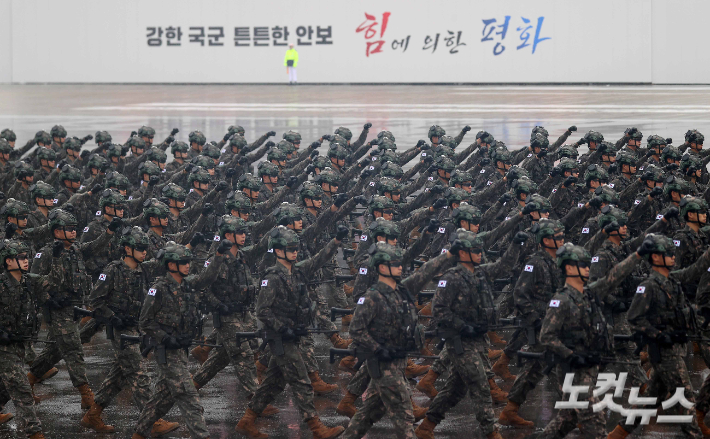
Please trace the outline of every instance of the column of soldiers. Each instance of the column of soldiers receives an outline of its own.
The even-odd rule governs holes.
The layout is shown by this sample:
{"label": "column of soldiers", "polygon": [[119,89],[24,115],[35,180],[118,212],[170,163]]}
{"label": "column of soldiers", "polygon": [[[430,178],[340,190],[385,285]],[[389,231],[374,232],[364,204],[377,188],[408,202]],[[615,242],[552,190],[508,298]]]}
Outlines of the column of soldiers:
{"label": "column of soldiers", "polygon": [[[703,339],[710,317],[709,154],[697,129],[688,131],[680,148],[660,135],[647,136],[645,148],[641,131],[630,127],[614,144],[592,130],[573,143],[564,143],[578,129],[573,125],[552,143],[544,126],[533,128],[528,146],[513,150],[484,130],[467,146],[462,142],[470,127],[451,138],[441,126],[431,126],[428,138],[405,150],[398,149],[393,133],[383,130],[367,142],[372,124],[366,123],[357,138],[343,126],[303,147],[301,134],[289,130],[277,144],[272,130],[249,144],[242,126],[230,126],[223,138],[209,143],[201,131],[190,132],[187,142],[177,140],[178,128],[157,144],[153,128],[143,126],[120,145],[105,130],[78,139],[58,125],[18,147],[12,129],[0,132],[0,211],[3,239],[0,245],[0,407],[13,400],[19,429],[34,439],[44,438],[36,407],[35,386],[56,376],[61,359],[81,400],[82,426],[103,434],[116,431],[104,421],[103,410],[126,388],[140,412],[132,438],[165,436],[181,425],[162,419],[176,403],[192,438],[209,438],[198,391],[230,363],[248,405],[235,430],[250,438],[268,438],[259,428],[259,418],[279,415],[272,402],[289,384],[297,410],[315,438],[360,438],[385,414],[391,417],[397,438],[431,438],[447,412],[470,393],[482,436],[500,438],[499,425],[531,429],[535,424],[518,413],[532,391],[549,373],[560,396],[566,373],[575,372],[574,384],[589,387],[589,402],[598,402],[592,391],[598,373],[626,371],[642,396],[659,397],[680,386],[694,407],[677,410],[694,418],[681,429],[688,437],[710,437],[704,418],[710,407],[710,378],[695,397],[685,361],[688,348],[710,363],[710,345]],[[342,355],[337,369],[353,375],[335,412],[351,418],[347,427],[322,424],[313,399],[339,390],[320,376],[313,339],[321,333],[333,344],[331,355]],[[607,438],[604,413],[588,409],[560,410],[540,435],[561,438],[578,428],[584,438]],[[109,339],[113,357],[101,383],[88,383],[83,346],[101,331]],[[607,437],[623,438],[639,427],[621,422]],[[533,355],[514,376],[508,368],[517,355]],[[429,407],[417,407],[412,396],[414,387],[432,400]],[[201,364],[197,370],[188,370],[189,354]],[[202,334],[206,316],[211,316],[213,330]],[[0,412],[0,425],[14,416]],[[506,341],[501,335],[505,328],[514,330]],[[498,383],[513,384],[507,394]],[[338,327],[333,312],[343,315]],[[46,336],[38,337],[44,321]]]}

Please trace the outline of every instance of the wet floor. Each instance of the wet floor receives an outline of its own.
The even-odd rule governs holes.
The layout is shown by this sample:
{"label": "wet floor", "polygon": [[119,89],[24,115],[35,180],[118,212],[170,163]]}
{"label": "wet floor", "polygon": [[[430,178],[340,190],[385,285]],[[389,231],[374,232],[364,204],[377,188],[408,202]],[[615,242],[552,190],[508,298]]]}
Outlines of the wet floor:
{"label": "wet floor", "polygon": [[[570,138],[570,143],[592,128],[615,142],[627,126],[636,126],[647,136],[653,133],[672,138],[680,145],[686,130],[696,128],[704,132],[710,111],[710,87],[684,87],[656,86],[633,87],[391,86],[275,86],[100,85],[92,86],[64,85],[0,85],[0,128],[14,128],[20,146],[38,131],[60,124],[77,137],[107,129],[120,144],[143,124],[156,128],[156,140],[163,139],[174,126],[180,129],[177,140],[187,140],[187,133],[198,128],[211,140],[220,140],[230,124],[243,125],[249,141],[270,130],[280,133],[292,129],[302,133],[304,145],[342,125],[350,128],[356,137],[365,121],[373,123],[370,138],[384,128],[395,133],[399,150],[409,148],[425,137],[430,125],[439,124],[454,136],[465,124],[473,127],[462,145],[473,142],[476,130],[485,129],[514,149],[525,145],[532,127],[543,124],[554,139],[572,124],[580,130]],[[49,438],[94,438],[96,434],[80,426],[79,394],[72,387],[62,362],[58,376],[35,387],[42,401],[37,410]],[[233,431],[246,406],[245,395],[238,389],[230,366],[199,392],[212,438],[241,437]],[[274,438],[311,438],[310,432],[301,421],[288,389],[274,404],[282,411],[275,419],[258,421],[260,428]],[[438,438],[481,438],[471,401],[466,399],[435,429]],[[555,390],[545,379],[519,412],[542,429],[554,415]],[[112,353],[103,333],[84,347],[90,386],[96,390],[109,368]],[[117,427],[116,438],[130,437],[138,414],[128,394],[123,394],[104,412],[105,421]],[[349,376],[327,362],[328,340],[317,339],[317,352],[323,378],[344,388]],[[316,398],[315,404],[324,423],[346,425],[348,419],[334,413],[341,394]],[[681,437],[677,427],[651,426],[636,437]],[[697,390],[706,372],[703,360],[689,355],[692,383]],[[372,428],[368,438],[393,437],[392,423],[385,419]],[[533,431],[503,428],[501,432],[505,439],[521,439]],[[0,428],[0,439],[24,436],[16,433],[13,421]],[[415,390],[414,397],[418,405],[429,405],[428,397]],[[184,425],[169,437],[190,437]],[[180,415],[175,407],[166,418],[180,421]],[[512,383],[499,382],[508,391]],[[198,364],[192,359],[190,367],[195,370]],[[15,412],[11,402],[5,409]],[[610,430],[616,418],[608,420]]]}

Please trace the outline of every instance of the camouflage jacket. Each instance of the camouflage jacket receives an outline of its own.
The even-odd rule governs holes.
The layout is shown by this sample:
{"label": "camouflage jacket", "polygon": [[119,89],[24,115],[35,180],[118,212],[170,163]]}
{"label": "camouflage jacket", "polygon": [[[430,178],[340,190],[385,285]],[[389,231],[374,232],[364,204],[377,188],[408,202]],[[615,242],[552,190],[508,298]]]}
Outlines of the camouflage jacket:
{"label": "camouflage jacket", "polygon": [[515,307],[527,325],[534,325],[538,319],[543,319],[546,309],[552,297],[563,285],[560,270],[556,265],[556,260],[541,248],[524,261],[524,267],[513,290]]}
{"label": "camouflage jacket", "polygon": [[[105,266],[109,264],[110,262],[120,258],[124,251],[120,247],[120,233],[114,233],[106,246],[100,248],[89,258],[85,262],[87,271],[92,277],[95,280]],[[99,215],[90,223],[83,230],[80,242],[84,243],[93,241],[99,237],[106,231],[111,221],[107,219],[102,215]]]}

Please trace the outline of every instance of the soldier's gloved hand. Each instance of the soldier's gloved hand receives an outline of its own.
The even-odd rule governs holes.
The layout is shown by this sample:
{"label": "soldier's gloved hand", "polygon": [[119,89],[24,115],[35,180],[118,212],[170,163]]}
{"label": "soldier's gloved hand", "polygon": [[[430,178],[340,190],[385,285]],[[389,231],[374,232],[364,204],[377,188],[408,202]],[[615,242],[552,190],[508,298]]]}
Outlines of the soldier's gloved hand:
{"label": "soldier's gloved hand", "polygon": [[428,173],[436,173],[438,169],[439,168],[435,165],[431,165],[427,170]]}
{"label": "soldier's gloved hand", "polygon": [[538,158],[541,158],[547,155],[548,154],[548,150],[546,149],[541,149],[539,153],[537,155]]}
{"label": "soldier's gloved hand", "polygon": [[227,132],[223,137],[223,141],[226,142],[229,140],[232,135],[232,133],[231,132]]}
{"label": "soldier's gloved hand", "polygon": [[226,239],[222,240],[221,240],[219,245],[217,249],[217,253],[221,255],[223,255],[229,252],[232,248],[233,244],[230,240]]}
{"label": "soldier's gloved hand", "polygon": [[679,165],[675,163],[669,163],[671,164],[667,164],[664,168],[665,171],[670,172],[677,170],[679,167]]}
{"label": "soldier's gloved hand", "polygon": [[175,138],[171,135],[166,138],[164,142],[167,144],[170,144],[174,142],[175,140]]}
{"label": "soldier's gloved hand", "polygon": [[267,141],[265,145],[268,148],[270,148],[276,145],[275,144],[273,141]]}
{"label": "soldier's gloved hand", "polygon": [[319,151],[314,149],[309,155],[310,159],[312,160],[319,156],[320,152]]}
{"label": "soldier's gloved hand", "polygon": [[130,133],[130,137],[136,136],[138,134],[137,131],[133,131]]}
{"label": "soldier's gloved hand", "polygon": [[422,148],[426,143],[426,141],[422,139],[421,139],[417,142],[416,147],[418,148]]}
{"label": "soldier's gloved hand", "polygon": [[317,141],[313,141],[309,146],[310,149],[316,149],[320,147],[321,146],[321,142]]}
{"label": "soldier's gloved hand", "polygon": [[123,320],[116,315],[114,313],[109,320],[112,326],[119,329],[123,327]]}
{"label": "soldier's gloved hand", "polygon": [[129,150],[130,150],[130,146],[125,145],[121,147],[121,155],[125,157]]}
{"label": "soldier's gloved hand", "polygon": [[582,145],[587,143],[587,142],[586,138],[583,137],[579,139],[576,143],[577,146]]}
{"label": "soldier's gloved hand", "polygon": [[187,173],[191,173],[195,166],[193,163],[189,163],[185,166],[184,171]]}
{"label": "soldier's gloved hand", "polygon": [[107,229],[113,233],[114,233],[118,230],[123,227],[123,222],[122,218],[118,217],[113,217]]}
{"label": "soldier's gloved hand", "polygon": [[465,325],[461,328],[460,333],[460,335],[464,337],[473,337],[476,335],[476,331],[474,327],[470,325]]}
{"label": "soldier's gloved hand", "polygon": [[225,181],[221,180],[216,184],[215,189],[217,192],[221,192],[225,190],[229,187],[228,183]]}
{"label": "soldier's gloved hand", "polygon": [[293,330],[292,329],[288,327],[282,326],[279,330],[279,334],[281,335],[282,339],[288,341],[288,340],[292,340],[295,338],[295,334]]}
{"label": "soldier's gloved hand", "polygon": [[209,215],[210,214],[214,211],[214,207],[211,203],[207,203],[203,206],[202,211],[202,215],[205,216]]}
{"label": "soldier's gloved hand", "polygon": [[344,238],[346,238],[347,237],[349,233],[349,229],[345,226],[341,224],[340,223],[337,227],[336,235],[335,239],[342,242]]}
{"label": "soldier's gloved hand", "polygon": [[437,219],[430,219],[428,224],[426,228],[426,232],[431,233],[435,233],[439,229],[440,223]]}
{"label": "soldier's gloved hand", "polygon": [[577,130],[577,126],[573,125],[568,128],[569,133],[570,132],[576,132]]}
{"label": "soldier's gloved hand", "polygon": [[617,313],[627,311],[627,307],[625,302],[624,301],[616,300],[611,304],[612,311]]}
{"label": "soldier's gloved hand", "polygon": [[502,204],[504,204],[512,200],[512,196],[510,193],[506,192],[498,198],[498,202]]}
{"label": "soldier's gloved hand", "polygon": [[520,176],[518,168],[511,168],[506,174],[506,180],[511,182],[517,179],[519,179]]}
{"label": "soldier's gloved hand", "polygon": [[459,239],[455,239],[457,240],[454,240],[449,250],[449,252],[458,257],[458,253],[460,250],[464,250],[464,247],[462,243]]}
{"label": "soldier's gloved hand", "polygon": [[224,315],[228,315],[229,313],[229,307],[225,304],[220,304],[216,307],[219,314]]}
{"label": "soldier's gloved hand", "polygon": [[334,139],[333,135],[327,134],[326,134],[322,136],[322,139],[328,141],[332,141]]}
{"label": "soldier's gloved hand", "polygon": [[675,218],[679,217],[679,212],[678,208],[673,206],[674,207],[669,208],[668,211],[662,216],[667,220],[672,220],[670,219]]}
{"label": "soldier's gloved hand", "polygon": [[56,258],[60,256],[64,250],[64,245],[63,241],[58,240],[53,243],[52,250],[52,256]]}
{"label": "soldier's gloved hand", "polygon": [[73,214],[75,213],[75,209],[73,205],[69,203],[65,203],[65,204],[61,206],[61,209]]}
{"label": "soldier's gloved hand", "polygon": [[200,232],[196,232],[192,238],[189,243],[192,248],[194,248],[201,244],[205,241],[205,239],[204,235]]}
{"label": "soldier's gloved hand", "polygon": [[366,197],[363,195],[359,195],[355,197],[354,198],[356,205],[363,205],[363,206],[367,205],[368,202],[367,197]]}
{"label": "soldier's gloved hand", "polygon": [[618,167],[616,163],[612,163],[609,167],[608,169],[608,173],[609,175],[616,174],[618,170]]}
{"label": "soldier's gloved hand", "polygon": [[228,168],[225,172],[225,177],[231,179],[236,173],[236,169],[232,168]]}
{"label": "soldier's gloved hand", "polygon": [[578,178],[573,176],[568,176],[563,183],[563,185],[566,189],[567,188],[574,184],[578,181]]}
{"label": "soldier's gloved hand", "polygon": [[553,167],[549,174],[552,178],[562,175],[562,171],[557,167]]}
{"label": "soldier's gloved hand", "polygon": [[155,175],[149,177],[148,185],[149,187],[153,187],[154,186],[160,182],[160,177]]}
{"label": "soldier's gloved hand", "polygon": [[276,135],[276,132],[274,131],[270,131],[266,133],[267,135],[267,137],[271,137]]}
{"label": "soldier's gloved hand", "polygon": [[373,125],[369,122],[368,122],[363,125],[363,127],[364,129],[369,130],[372,126]]}
{"label": "soldier's gloved hand", "polygon": [[177,128],[173,128],[171,131],[170,136],[175,136],[178,132],[179,134],[179,129]]}
{"label": "soldier's gloved hand", "polygon": [[90,191],[92,195],[100,193],[102,189],[103,188],[101,184],[96,184],[91,187]]}
{"label": "soldier's gloved hand", "polygon": [[316,167],[315,165],[311,164],[310,164],[306,167],[305,171],[307,174],[311,174],[315,171]]}
{"label": "soldier's gloved hand", "polygon": [[514,236],[512,241],[517,244],[521,244],[526,243],[529,237],[527,233],[522,231],[518,231]]}
{"label": "soldier's gloved hand", "polygon": [[655,247],[655,246],[652,240],[647,237],[644,240],[638,248],[637,251],[638,255],[643,257],[644,256],[652,253]]}
{"label": "soldier's gloved hand", "polygon": [[584,368],[588,366],[584,355],[577,354],[573,354],[569,357],[568,361],[571,368]]}
{"label": "soldier's gloved hand", "polygon": [[243,166],[244,166],[248,165],[249,161],[248,157],[242,156],[237,159],[237,161],[238,165]]}
{"label": "soldier's gloved hand", "polygon": [[366,179],[373,175],[374,171],[373,169],[372,171],[368,165],[360,174],[360,176],[362,179]]}
{"label": "soldier's gloved hand", "polygon": [[11,239],[14,235],[17,229],[18,229],[18,225],[14,223],[8,223],[5,230],[5,238],[7,239]]}
{"label": "soldier's gloved hand", "polygon": [[597,209],[600,209],[603,202],[602,198],[598,196],[594,196],[589,202],[589,205]]}
{"label": "soldier's gloved hand", "polygon": [[465,133],[469,132],[471,129],[472,128],[468,125],[466,125],[463,129],[462,131]]}
{"label": "soldier's gloved hand", "polygon": [[490,164],[491,162],[492,161],[488,158],[482,158],[479,163],[481,167],[484,167]]}
{"label": "soldier's gloved hand", "polygon": [[673,339],[671,335],[667,332],[661,332],[656,336],[656,340],[659,345],[663,347],[672,347],[673,345]]}
{"label": "soldier's gloved hand", "polygon": [[655,187],[650,191],[649,195],[654,198],[659,196],[663,194],[663,189],[660,187]]}
{"label": "soldier's gloved hand", "polygon": [[86,150],[85,150],[80,153],[80,158],[83,160],[91,154],[90,151]]}
{"label": "soldier's gloved hand", "polygon": [[438,210],[446,207],[447,206],[447,202],[445,198],[439,198],[433,203],[432,207],[436,210]]}
{"label": "soldier's gloved hand", "polygon": [[535,203],[529,203],[531,204],[527,204],[523,207],[522,212],[523,215],[527,215],[535,211],[536,210],[536,206]]}
{"label": "soldier's gloved hand", "polygon": [[620,226],[618,222],[616,221],[612,221],[612,222],[606,225],[605,225],[604,229],[603,229],[606,234],[609,235],[614,232],[619,230]]}
{"label": "soldier's gloved hand", "polygon": [[378,347],[374,353],[377,358],[381,361],[392,361],[392,358],[390,353],[389,350],[383,347]]}
{"label": "soldier's gloved hand", "polygon": [[597,146],[597,150],[599,150],[601,152],[605,152],[607,149],[607,144],[602,142]]}
{"label": "soldier's gloved hand", "polygon": [[163,338],[162,343],[166,349],[178,349],[182,348],[182,344],[173,336],[169,336],[167,335]]}
{"label": "soldier's gloved hand", "polygon": [[447,189],[445,186],[437,184],[436,184],[430,189],[431,193],[436,195],[441,194]]}
{"label": "soldier's gloved hand", "polygon": [[[62,159],[57,163],[56,168],[62,170],[63,167],[68,164],[68,161],[66,159]],[[87,150],[86,152],[88,152]]]}
{"label": "soldier's gloved hand", "polygon": [[665,139],[667,144],[669,145],[672,144],[672,138],[667,138]]}
{"label": "soldier's gloved hand", "polygon": [[344,193],[339,193],[341,194],[337,194],[333,200],[333,204],[338,208],[339,208],[348,201],[348,195]]}

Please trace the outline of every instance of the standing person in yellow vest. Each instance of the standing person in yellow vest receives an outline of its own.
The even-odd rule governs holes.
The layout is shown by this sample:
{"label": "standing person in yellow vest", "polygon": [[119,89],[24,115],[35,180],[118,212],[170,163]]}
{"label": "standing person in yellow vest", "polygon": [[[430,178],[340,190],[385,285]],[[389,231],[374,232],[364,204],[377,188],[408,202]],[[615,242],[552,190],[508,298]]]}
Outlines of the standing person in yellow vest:
{"label": "standing person in yellow vest", "polygon": [[285,56],[284,61],[284,66],[286,66],[289,79],[289,84],[297,84],[297,74],[296,70],[298,62],[298,52],[294,49],[294,45],[290,44]]}

